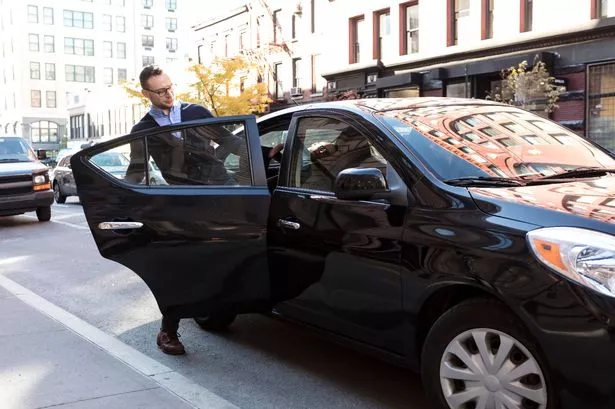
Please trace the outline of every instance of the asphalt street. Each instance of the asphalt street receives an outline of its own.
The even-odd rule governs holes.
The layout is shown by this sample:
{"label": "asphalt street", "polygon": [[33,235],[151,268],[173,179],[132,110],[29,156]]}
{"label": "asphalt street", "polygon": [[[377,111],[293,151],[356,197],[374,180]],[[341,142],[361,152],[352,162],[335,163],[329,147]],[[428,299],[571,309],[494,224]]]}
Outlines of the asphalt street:
{"label": "asphalt street", "polygon": [[100,256],[87,226],[81,206],[75,198],[70,198],[66,204],[53,206],[51,223],[39,223],[33,213],[0,219],[0,274],[6,277],[175,371],[213,393],[241,408],[349,408],[362,409],[426,408],[420,379],[412,372],[338,345],[303,328],[259,315],[240,316],[226,335],[203,332],[192,320],[182,320],[180,327],[181,338],[187,349],[187,356],[173,357],[162,354],[155,345],[155,336],[159,327],[160,314],[154,299],[143,282],[129,270]]}

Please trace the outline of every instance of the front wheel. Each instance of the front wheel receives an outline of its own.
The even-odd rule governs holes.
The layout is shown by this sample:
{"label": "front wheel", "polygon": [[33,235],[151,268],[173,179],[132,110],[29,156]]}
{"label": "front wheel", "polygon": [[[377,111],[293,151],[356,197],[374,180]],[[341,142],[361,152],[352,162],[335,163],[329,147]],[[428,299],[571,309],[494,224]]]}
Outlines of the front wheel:
{"label": "front wheel", "polygon": [[50,221],[51,217],[51,209],[50,205],[45,207],[41,207],[37,208],[36,213],[37,217],[40,222],[46,222]]}
{"label": "front wheel", "polygon": [[229,326],[233,323],[236,317],[236,314],[230,313],[216,313],[206,316],[193,318],[196,322],[202,329],[215,332],[218,331],[223,331],[227,330]]}
{"label": "front wheel", "polygon": [[66,202],[66,196],[62,194],[61,189],[58,183],[57,182],[53,184],[54,198],[55,202],[61,204],[62,204]]}
{"label": "front wheel", "polygon": [[516,317],[498,302],[485,300],[473,300],[455,306],[438,319],[425,339],[422,355],[422,375],[426,391],[441,408],[464,409],[476,408],[493,409],[499,408],[522,409],[552,409],[556,407],[555,398],[547,367],[538,347]]}

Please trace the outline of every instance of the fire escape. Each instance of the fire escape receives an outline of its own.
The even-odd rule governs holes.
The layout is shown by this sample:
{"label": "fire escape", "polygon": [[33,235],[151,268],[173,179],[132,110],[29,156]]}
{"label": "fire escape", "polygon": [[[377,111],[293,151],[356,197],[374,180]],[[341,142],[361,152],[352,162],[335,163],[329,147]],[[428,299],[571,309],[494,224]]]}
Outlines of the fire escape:
{"label": "fire escape", "polygon": [[[277,97],[277,99],[282,99],[282,95],[280,95],[279,88],[280,81],[277,76],[276,64],[272,64],[270,56],[282,53],[286,54],[291,60],[293,56],[283,35],[282,25],[278,17],[265,0],[259,0],[258,3],[261,9],[263,9],[274,27],[275,35],[274,41],[265,43],[261,40],[262,30],[262,21],[260,21],[260,17],[256,19],[256,37],[257,35],[256,47],[246,48],[241,51],[241,53],[249,63],[253,64],[257,68],[259,79],[266,82],[268,78],[273,77],[276,89],[276,95],[270,95],[270,97]],[[249,5],[250,11],[257,11],[250,1]],[[300,7],[296,12],[300,11]]]}

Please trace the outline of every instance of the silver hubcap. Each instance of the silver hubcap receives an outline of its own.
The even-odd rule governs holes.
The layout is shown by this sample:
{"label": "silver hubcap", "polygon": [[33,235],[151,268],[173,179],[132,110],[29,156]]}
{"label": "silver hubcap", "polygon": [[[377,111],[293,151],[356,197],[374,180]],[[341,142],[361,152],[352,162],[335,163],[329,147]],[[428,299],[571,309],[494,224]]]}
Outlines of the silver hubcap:
{"label": "silver hubcap", "polygon": [[499,331],[481,328],[464,332],[451,341],[445,350],[440,365],[440,378],[444,396],[450,408],[455,409],[544,409],[547,405],[547,392],[543,374],[537,361],[521,343],[512,337]]}

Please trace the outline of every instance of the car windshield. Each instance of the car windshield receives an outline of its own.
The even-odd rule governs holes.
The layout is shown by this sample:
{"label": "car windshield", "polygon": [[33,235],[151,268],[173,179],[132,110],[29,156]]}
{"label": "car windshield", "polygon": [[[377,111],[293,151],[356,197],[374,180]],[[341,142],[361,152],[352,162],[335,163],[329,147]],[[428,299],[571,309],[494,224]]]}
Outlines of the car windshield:
{"label": "car windshield", "polygon": [[593,144],[569,130],[551,121],[518,108],[498,105],[470,105],[426,106],[403,110],[399,109],[380,112],[375,115],[391,130],[397,134],[408,148],[442,180],[473,177],[493,177],[529,180],[564,173],[581,168],[615,168],[615,159]]}
{"label": "car windshield", "polygon": [[36,161],[37,157],[29,146],[22,138],[9,137],[0,137],[0,163],[17,162],[29,162]]}

